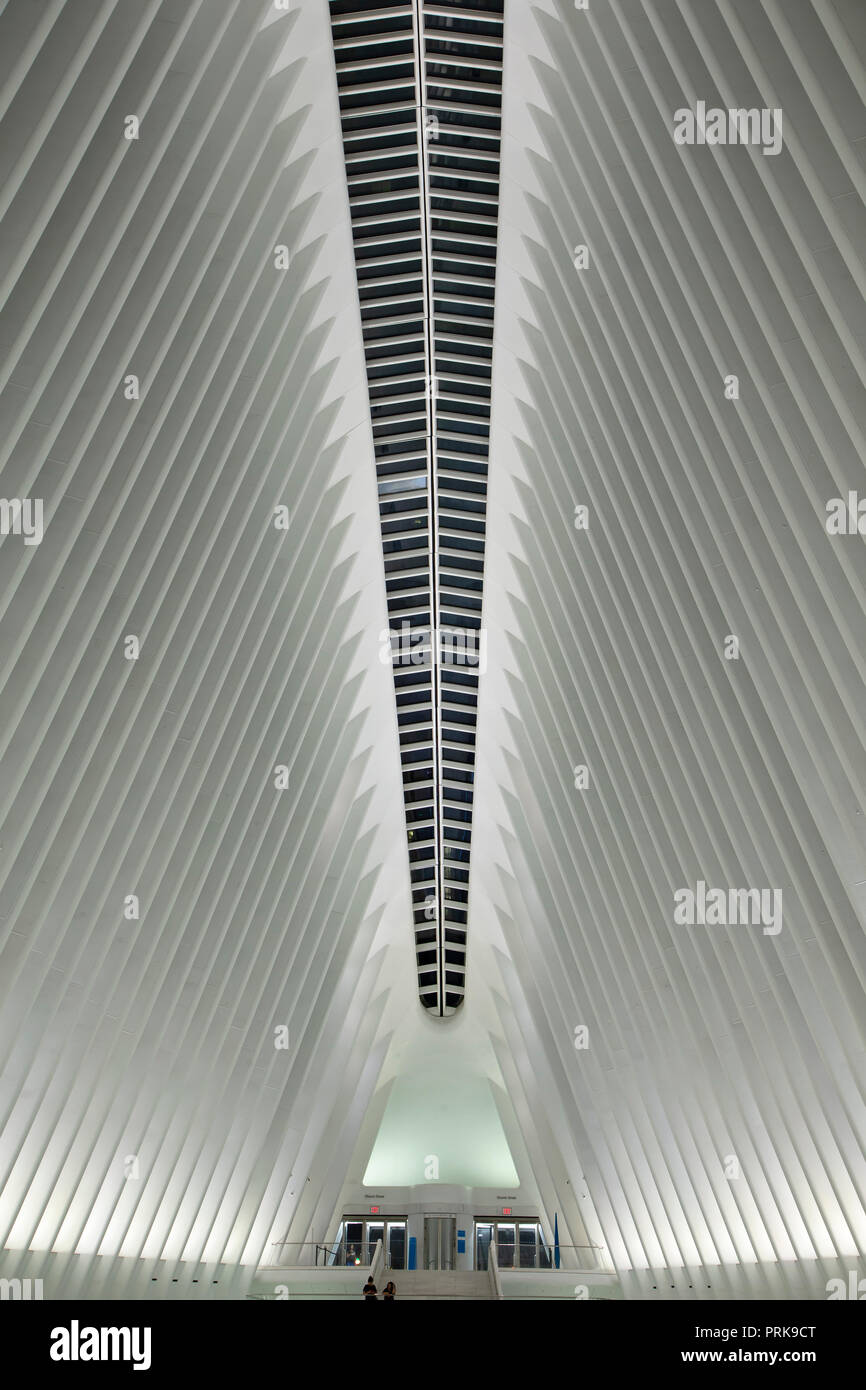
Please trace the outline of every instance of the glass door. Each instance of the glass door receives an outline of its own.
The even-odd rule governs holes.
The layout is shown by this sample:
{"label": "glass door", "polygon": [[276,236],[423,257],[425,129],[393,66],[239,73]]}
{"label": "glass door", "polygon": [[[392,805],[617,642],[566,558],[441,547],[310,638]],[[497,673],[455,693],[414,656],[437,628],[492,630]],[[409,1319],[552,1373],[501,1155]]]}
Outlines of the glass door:
{"label": "glass door", "polygon": [[456,1242],[456,1216],[424,1216],[424,1268],[435,1270],[452,1270],[454,1266]]}
{"label": "glass door", "polygon": [[382,1241],[384,1248],[385,1236],[385,1226],[383,1220],[366,1222],[365,1256],[364,1263],[368,1264],[372,1262],[378,1241]]}
{"label": "glass door", "polygon": [[550,1255],[545,1245],[542,1231],[538,1222],[491,1219],[475,1219],[475,1269],[487,1270],[491,1245],[496,1249],[498,1267],[502,1269],[550,1267]]}
{"label": "glass door", "polygon": [[515,1241],[515,1224],[499,1222],[497,1226],[497,1261],[499,1269],[508,1269],[514,1266]]}
{"label": "glass door", "polygon": [[359,1266],[364,1263],[365,1250],[364,1231],[364,1222],[359,1220],[345,1222],[344,1247],[344,1262],[346,1266]]}
{"label": "glass door", "polygon": [[537,1241],[538,1227],[536,1223],[519,1223],[519,1267],[524,1268],[535,1268],[537,1264]]}
{"label": "glass door", "polygon": [[476,1266],[477,1270],[487,1270],[493,1227],[493,1223],[476,1223],[475,1230],[475,1244]]}
{"label": "glass door", "polygon": [[390,1269],[401,1269],[405,1268],[406,1248],[406,1221],[392,1222],[388,1221],[388,1242],[386,1250],[386,1263]]}
{"label": "glass door", "polygon": [[386,1267],[400,1269],[405,1267],[406,1249],[406,1221],[405,1217],[379,1218],[356,1217],[344,1217],[330,1262],[357,1267],[370,1264],[374,1256],[378,1241],[382,1241]]}

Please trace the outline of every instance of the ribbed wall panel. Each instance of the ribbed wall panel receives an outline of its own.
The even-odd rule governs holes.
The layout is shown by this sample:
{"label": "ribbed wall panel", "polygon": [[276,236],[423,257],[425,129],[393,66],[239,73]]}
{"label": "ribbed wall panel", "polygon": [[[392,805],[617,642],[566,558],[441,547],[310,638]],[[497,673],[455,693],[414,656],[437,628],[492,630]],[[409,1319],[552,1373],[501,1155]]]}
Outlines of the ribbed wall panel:
{"label": "ribbed wall panel", "polygon": [[[333,210],[345,197],[335,94],[315,75],[328,34],[326,12],[280,13],[259,0],[38,5],[19,0],[0,15],[5,107],[0,279],[3,295],[0,493],[44,500],[44,539],[34,547],[13,533],[0,539],[0,749],[2,1038],[0,1224],[5,1270],[45,1271],[49,1296],[105,1290],[108,1264],[112,1297],[154,1283],[169,1294],[176,1262],[185,1296],[238,1287],[288,1230],[299,1203],[324,1192],[330,1106],[341,1119],[375,1081],[382,953],[370,954],[387,913],[378,881],[401,827],[396,727],[369,716],[391,679],[370,657],[385,617],[384,586],[372,585],[357,556],[375,519],[372,452],[356,435],[366,417],[342,399],[363,369],[341,279],[351,275],[350,239]],[[128,115],[139,117],[138,139],[123,138]],[[138,660],[125,657],[128,634],[139,639]],[[330,125],[331,157],[315,147]],[[288,1028],[288,1047],[274,1046],[277,1027]],[[140,397],[124,390],[134,372]]]}
{"label": "ribbed wall panel", "polygon": [[[866,874],[863,537],[827,534],[826,501],[864,490],[864,317],[863,34],[846,6],[626,1],[585,11],[552,0],[523,19],[506,50],[501,261],[496,337],[514,351],[494,372],[492,450],[505,476],[491,491],[488,623],[510,652],[481,701],[478,800],[501,815],[484,846],[485,876],[507,945],[500,1022],[514,1054],[546,1055],[549,1084],[527,1093],[535,1122],[545,1121],[554,1091],[575,1141],[568,1174],[593,1208],[589,1228],[621,1275],[627,1297],[823,1297],[827,1279],[861,1268],[866,1238],[863,1092]],[[674,112],[701,99],[709,105],[782,108],[783,151],[674,144]],[[782,889],[782,928],[675,924],[674,893],[701,880],[709,887]],[[728,635],[739,637],[739,660],[724,659]],[[725,398],[727,375],[739,376],[739,399]],[[588,508],[588,527],[576,528],[576,506]]]}

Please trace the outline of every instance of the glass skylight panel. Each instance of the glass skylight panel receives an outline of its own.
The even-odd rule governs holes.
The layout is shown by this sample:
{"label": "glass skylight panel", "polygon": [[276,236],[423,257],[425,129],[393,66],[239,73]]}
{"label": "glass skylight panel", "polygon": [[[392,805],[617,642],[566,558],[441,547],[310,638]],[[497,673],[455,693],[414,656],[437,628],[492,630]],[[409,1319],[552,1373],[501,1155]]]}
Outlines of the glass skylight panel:
{"label": "glass skylight panel", "polygon": [[503,0],[381,0],[376,4],[331,0],[331,15],[371,412],[403,779],[416,946],[420,998],[424,1007],[440,1017],[455,1012],[463,1000],[478,682],[485,651],[481,624],[500,137]]}

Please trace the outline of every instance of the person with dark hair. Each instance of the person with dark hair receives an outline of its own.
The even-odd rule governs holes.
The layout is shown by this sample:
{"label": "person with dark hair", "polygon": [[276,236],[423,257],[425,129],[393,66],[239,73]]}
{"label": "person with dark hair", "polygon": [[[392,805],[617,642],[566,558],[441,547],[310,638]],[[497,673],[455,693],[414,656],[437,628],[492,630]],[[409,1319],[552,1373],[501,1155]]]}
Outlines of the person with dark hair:
{"label": "person with dark hair", "polygon": [[377,1296],[377,1288],[373,1281],[372,1276],[370,1276],[363,1288],[363,1296],[365,1300],[369,1300],[378,1301]]}
{"label": "person with dark hair", "polygon": [[393,1300],[396,1295],[396,1289],[393,1282],[389,1281],[383,1292],[383,1300]]}

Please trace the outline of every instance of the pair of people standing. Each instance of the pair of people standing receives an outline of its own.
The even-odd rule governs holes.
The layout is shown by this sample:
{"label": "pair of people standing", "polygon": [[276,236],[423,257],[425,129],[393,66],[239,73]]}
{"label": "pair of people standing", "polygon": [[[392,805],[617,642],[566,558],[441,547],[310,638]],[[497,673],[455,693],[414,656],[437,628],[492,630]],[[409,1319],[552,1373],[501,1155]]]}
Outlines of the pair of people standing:
{"label": "pair of people standing", "polygon": [[[370,1276],[364,1286],[363,1291],[363,1297],[367,1300],[378,1301],[378,1293],[377,1288]],[[394,1300],[396,1293],[396,1289],[393,1282],[389,1281],[384,1290],[382,1296],[384,1300]]]}

